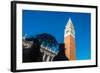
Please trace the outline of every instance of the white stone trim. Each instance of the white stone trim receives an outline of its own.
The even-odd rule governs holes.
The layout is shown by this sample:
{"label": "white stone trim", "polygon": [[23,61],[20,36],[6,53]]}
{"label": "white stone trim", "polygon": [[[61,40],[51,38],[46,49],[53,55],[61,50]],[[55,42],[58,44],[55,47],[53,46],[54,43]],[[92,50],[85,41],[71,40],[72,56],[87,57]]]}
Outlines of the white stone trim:
{"label": "white stone trim", "polygon": [[73,33],[68,32],[68,33],[64,35],[64,38],[70,35],[74,38],[75,38],[75,35],[71,34]]}

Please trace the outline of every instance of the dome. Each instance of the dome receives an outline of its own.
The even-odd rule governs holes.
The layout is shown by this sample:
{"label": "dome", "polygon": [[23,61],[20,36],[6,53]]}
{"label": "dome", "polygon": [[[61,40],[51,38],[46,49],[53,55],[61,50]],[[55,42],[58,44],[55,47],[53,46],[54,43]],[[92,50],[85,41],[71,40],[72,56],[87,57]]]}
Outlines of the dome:
{"label": "dome", "polygon": [[36,36],[36,39],[38,39],[42,46],[47,47],[47,49],[51,50],[52,52],[57,54],[59,51],[59,45],[54,36],[51,35],[46,33],[42,33],[44,34],[40,34]]}

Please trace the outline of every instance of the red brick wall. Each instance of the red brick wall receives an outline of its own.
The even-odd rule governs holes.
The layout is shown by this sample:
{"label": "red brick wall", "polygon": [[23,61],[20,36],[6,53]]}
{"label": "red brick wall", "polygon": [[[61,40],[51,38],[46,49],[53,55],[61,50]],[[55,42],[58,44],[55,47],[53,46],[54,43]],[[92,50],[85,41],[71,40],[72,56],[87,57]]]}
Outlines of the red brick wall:
{"label": "red brick wall", "polygon": [[66,36],[64,40],[65,46],[65,52],[66,58],[67,56],[69,60],[75,60],[76,58],[76,51],[75,44],[75,40],[71,35],[67,35],[69,36]]}

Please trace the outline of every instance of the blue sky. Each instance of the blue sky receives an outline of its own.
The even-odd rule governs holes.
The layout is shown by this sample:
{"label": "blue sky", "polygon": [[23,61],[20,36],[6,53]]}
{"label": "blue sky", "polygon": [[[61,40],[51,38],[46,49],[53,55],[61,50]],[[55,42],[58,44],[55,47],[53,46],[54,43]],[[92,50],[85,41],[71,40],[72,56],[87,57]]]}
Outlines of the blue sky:
{"label": "blue sky", "polygon": [[64,30],[69,18],[71,18],[73,24],[75,29],[75,34],[76,32],[75,36],[76,48],[76,56],[77,60],[84,60],[89,59],[91,58],[90,54],[91,56],[91,35],[90,37],[91,33],[91,19],[90,21],[91,17],[91,14],[89,13],[83,13],[67,12],[57,12],[45,11],[41,11],[23,10],[23,26],[22,31],[23,29],[23,34],[28,34],[26,35],[30,36],[43,33],[48,33],[54,36],[59,43],[64,43]]}

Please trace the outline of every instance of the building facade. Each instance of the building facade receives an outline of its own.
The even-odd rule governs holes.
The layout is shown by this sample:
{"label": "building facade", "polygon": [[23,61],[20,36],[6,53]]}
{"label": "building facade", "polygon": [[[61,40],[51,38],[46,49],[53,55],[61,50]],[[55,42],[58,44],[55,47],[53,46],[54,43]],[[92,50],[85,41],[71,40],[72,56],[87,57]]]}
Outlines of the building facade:
{"label": "building facade", "polygon": [[53,58],[58,54],[49,48],[50,47],[46,47],[42,45],[41,44],[40,50],[43,56],[42,59],[43,62],[53,61]]}

